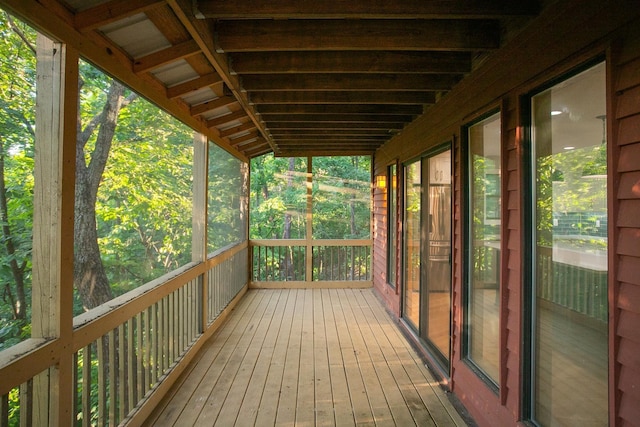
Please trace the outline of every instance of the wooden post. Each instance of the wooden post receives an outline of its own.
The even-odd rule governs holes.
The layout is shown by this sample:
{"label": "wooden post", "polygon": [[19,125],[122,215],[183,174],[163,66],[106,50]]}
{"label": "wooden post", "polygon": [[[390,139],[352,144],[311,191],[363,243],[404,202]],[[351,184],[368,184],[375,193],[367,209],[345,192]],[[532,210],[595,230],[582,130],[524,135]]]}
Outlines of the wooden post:
{"label": "wooden post", "polygon": [[[208,140],[206,136],[201,133],[195,132],[194,139],[193,196],[193,210],[192,261],[197,262],[206,262],[207,256],[207,234],[208,176]],[[201,294],[200,308],[201,314],[201,323],[200,327],[201,331],[206,330],[208,321],[208,271],[205,271],[200,278]]]}
{"label": "wooden post", "polygon": [[73,326],[73,252],[75,181],[75,156],[78,84],[78,52],[38,34],[37,43],[37,111],[33,234],[32,333],[33,338],[57,338],[62,342],[64,351],[59,356],[59,364],[33,378],[33,421],[35,425],[71,425],[73,418],[73,403],[74,399],[72,338]]}

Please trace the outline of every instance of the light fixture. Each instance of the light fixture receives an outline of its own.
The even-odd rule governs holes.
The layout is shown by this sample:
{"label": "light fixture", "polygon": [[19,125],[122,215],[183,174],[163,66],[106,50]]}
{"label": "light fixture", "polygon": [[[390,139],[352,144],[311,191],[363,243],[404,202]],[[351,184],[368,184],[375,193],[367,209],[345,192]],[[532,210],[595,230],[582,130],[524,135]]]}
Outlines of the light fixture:
{"label": "light fixture", "polygon": [[552,110],[550,113],[551,116],[554,116],[561,115],[563,112],[559,110]]}
{"label": "light fixture", "polygon": [[572,150],[576,148],[575,146],[566,146],[562,148],[565,150]]}
{"label": "light fixture", "polygon": [[385,189],[386,187],[386,176],[384,175],[380,175],[376,176],[376,187],[379,189]]}

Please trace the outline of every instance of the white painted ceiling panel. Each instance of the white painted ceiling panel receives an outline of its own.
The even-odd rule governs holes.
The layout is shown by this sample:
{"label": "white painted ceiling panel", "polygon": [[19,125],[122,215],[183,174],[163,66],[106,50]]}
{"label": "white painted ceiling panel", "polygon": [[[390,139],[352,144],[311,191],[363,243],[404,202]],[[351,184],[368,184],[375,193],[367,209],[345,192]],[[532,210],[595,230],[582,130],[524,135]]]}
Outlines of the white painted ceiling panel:
{"label": "white painted ceiling panel", "polygon": [[189,81],[199,77],[199,74],[183,59],[181,59],[151,71],[153,75],[168,87]]}
{"label": "white painted ceiling panel", "polygon": [[192,106],[218,98],[214,91],[209,87],[204,88],[200,89],[182,97],[183,101]]}
{"label": "white painted ceiling panel", "polygon": [[171,43],[166,38],[148,18],[145,14],[137,14],[130,17],[100,28],[100,31],[117,45],[119,46],[133,58],[136,59],[163,49],[171,47]]}

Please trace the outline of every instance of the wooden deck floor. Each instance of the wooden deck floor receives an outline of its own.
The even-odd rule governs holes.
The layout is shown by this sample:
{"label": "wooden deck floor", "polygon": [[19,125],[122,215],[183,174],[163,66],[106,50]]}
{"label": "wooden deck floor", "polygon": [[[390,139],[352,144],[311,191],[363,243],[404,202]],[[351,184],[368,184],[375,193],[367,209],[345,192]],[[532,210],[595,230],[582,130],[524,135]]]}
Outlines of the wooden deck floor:
{"label": "wooden deck floor", "polygon": [[147,425],[160,426],[273,426],[351,426],[355,425],[410,426],[462,426],[466,425],[445,394],[399,331],[370,289],[293,290],[250,290],[238,305],[227,322],[204,346],[202,350],[147,421]]}

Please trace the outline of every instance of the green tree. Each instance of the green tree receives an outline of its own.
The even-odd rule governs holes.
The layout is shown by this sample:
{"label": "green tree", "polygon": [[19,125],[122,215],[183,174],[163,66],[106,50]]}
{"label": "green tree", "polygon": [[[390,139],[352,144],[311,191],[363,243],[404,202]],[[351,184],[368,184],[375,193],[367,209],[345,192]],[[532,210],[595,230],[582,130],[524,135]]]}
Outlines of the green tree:
{"label": "green tree", "polygon": [[35,140],[34,122],[35,114],[35,31],[2,11],[0,15],[0,221],[1,225],[0,246],[0,350],[30,336],[31,247],[32,242],[34,146]]}

